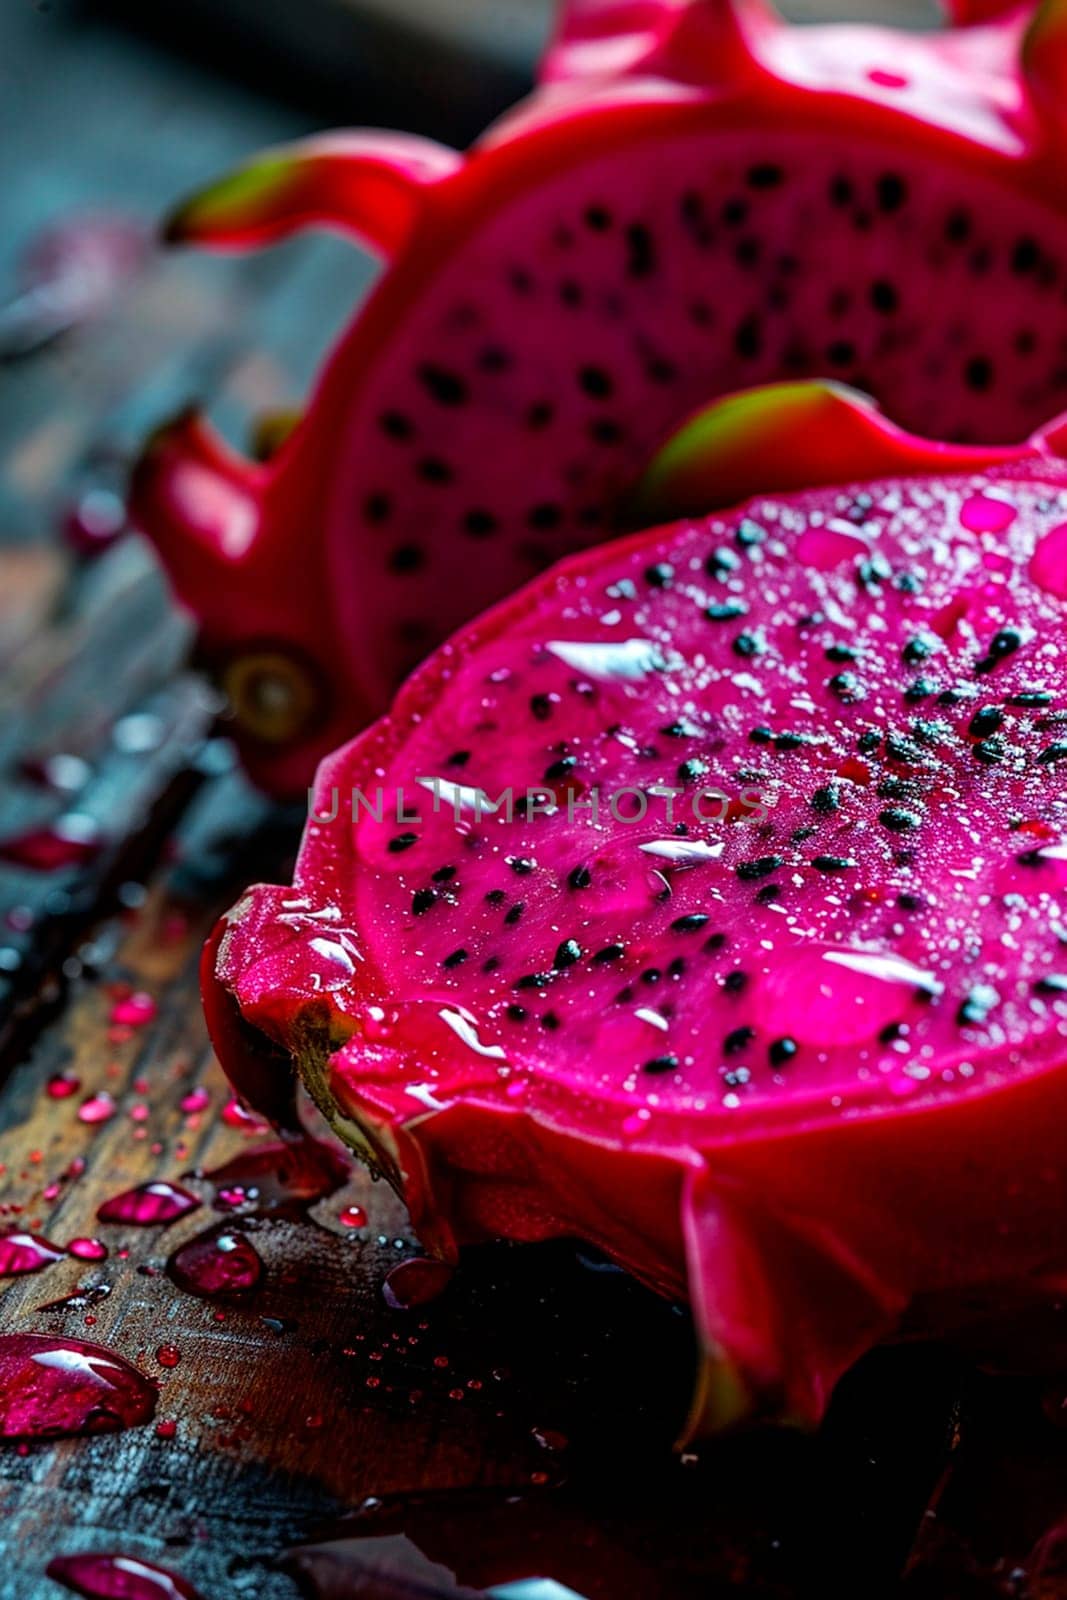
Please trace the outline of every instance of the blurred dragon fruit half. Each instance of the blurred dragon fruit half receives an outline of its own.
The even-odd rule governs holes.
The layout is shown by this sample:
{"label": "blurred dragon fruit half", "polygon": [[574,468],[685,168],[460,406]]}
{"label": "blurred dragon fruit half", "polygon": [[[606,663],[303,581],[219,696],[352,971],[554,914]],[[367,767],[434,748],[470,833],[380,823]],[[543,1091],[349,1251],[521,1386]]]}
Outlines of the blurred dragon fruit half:
{"label": "blurred dragon fruit half", "polygon": [[[292,887],[253,887],[223,922],[205,954],[205,1002],[216,1048],[240,1093],[279,1119],[293,1098],[292,1061],[335,1130],[398,1188],[426,1245],[448,1261],[461,1245],[491,1238],[584,1238],[663,1293],[690,1299],[703,1352],[691,1431],[761,1416],[818,1420],[841,1372],[918,1308],[1005,1285],[1025,1297],[1062,1284],[1067,1224],[1067,419],[1010,448],[931,444],[890,424],[862,397],[810,383],[720,400],[672,439],[638,487],[644,515],[685,513],[684,519],[575,556],[459,632],[409,679],[388,714],[322,765]],[[700,516],[697,506],[740,502],[739,510]]]}
{"label": "blurred dragon fruit half", "polygon": [[464,155],[422,138],[360,130],[271,151],[182,205],[169,224],[170,239],[230,248],[262,244],[310,224],[347,230],[386,259],[384,275],[327,362],[303,419],[266,464],[237,457],[195,415],[184,415],[149,441],[133,482],[134,519],[155,541],[234,707],[250,772],[273,791],[298,791],[324,753],[384,708],[407,670],[455,627],[553,561],[605,536],[638,466],[683,417],[718,394],[771,380],[821,374],[869,389],[900,424],[960,443],[1022,438],[1067,401],[1067,190],[1063,181],[1067,16],[1064,0],[1006,10],[971,5],[953,30],[923,34],[852,25],[788,27],[757,0],[571,0],[543,64],[541,85]]}

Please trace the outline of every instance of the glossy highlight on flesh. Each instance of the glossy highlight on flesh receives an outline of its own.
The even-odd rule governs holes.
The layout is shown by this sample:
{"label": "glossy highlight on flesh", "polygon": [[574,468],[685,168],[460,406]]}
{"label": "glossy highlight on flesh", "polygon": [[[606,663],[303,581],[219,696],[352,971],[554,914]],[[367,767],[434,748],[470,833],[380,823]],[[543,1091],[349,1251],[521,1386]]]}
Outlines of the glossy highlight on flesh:
{"label": "glossy highlight on flesh", "polygon": [[[233,910],[210,948],[206,1001],[217,1049],[244,1091],[278,1101],[285,1074],[270,1046],[288,1050],[333,1126],[402,1192],[425,1243],[445,1258],[483,1237],[582,1236],[663,1292],[690,1297],[705,1351],[692,1427],[719,1426],[755,1413],[818,1417],[839,1374],[922,1296],[1047,1274],[1067,1252],[1067,917],[1067,650],[1059,582],[1038,581],[1067,521],[1067,473],[1054,427],[1028,445],[969,454],[904,435],[859,399],[835,392],[833,404],[857,416],[882,475],[853,484],[755,496],[731,513],[689,518],[571,560],[464,630],[410,679],[388,716],[323,764],[292,887],[256,887]],[[810,471],[811,441],[788,398],[777,460]],[[703,428],[703,481],[738,477],[714,414]],[[763,398],[767,438],[774,438],[781,394]],[[256,1029],[265,1037],[260,1082],[253,1075]],[[345,806],[354,789],[385,804]]]}

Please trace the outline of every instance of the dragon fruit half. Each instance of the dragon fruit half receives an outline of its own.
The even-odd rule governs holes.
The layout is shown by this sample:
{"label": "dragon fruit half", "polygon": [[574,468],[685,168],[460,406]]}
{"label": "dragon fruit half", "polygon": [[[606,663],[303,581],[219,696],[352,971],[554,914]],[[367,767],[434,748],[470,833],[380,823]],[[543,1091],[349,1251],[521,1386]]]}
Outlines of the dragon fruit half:
{"label": "dragon fruit half", "polygon": [[270,153],[186,203],[169,225],[172,239],[226,247],[259,244],[311,223],[347,229],[389,260],[388,270],[329,361],[304,420],[267,464],[237,458],[191,414],[151,441],[134,480],[133,514],[156,542],[235,706],[251,771],[275,791],[299,790],[319,757],[384,708],[404,672],[459,623],[566,553],[604,537],[621,488],[676,423],[716,395],[774,379],[825,375],[869,389],[903,425],[956,441],[1021,439],[1067,401],[1067,220],[1063,179],[1067,28],[1063,0],[1014,8],[989,22],[990,4],[972,3],[959,30],[922,35],[858,26],[787,27],[754,0],[569,0],[536,92],[463,155],[421,138],[362,131],[332,135]]}
{"label": "dragon fruit half", "polygon": [[[1005,1281],[1036,1291],[1067,1259],[1067,420],[1019,447],[936,446],[897,430],[860,396],[814,384],[717,403],[670,445],[642,487],[646,507],[740,492],[753,430],[782,487],[731,512],[679,521],[572,558],[456,635],[407,682],[389,714],[323,764],[292,887],[253,887],[219,928],[205,961],[207,1011],[219,1053],[241,1091],[279,1115],[290,1092],[288,1052],[335,1130],[400,1190],[424,1241],[443,1256],[490,1236],[585,1238],[662,1292],[691,1298],[704,1352],[693,1429],[763,1413],[817,1419],[839,1374],[919,1301]],[[787,492],[787,477],[824,478],[818,444],[845,437],[862,482]]]}

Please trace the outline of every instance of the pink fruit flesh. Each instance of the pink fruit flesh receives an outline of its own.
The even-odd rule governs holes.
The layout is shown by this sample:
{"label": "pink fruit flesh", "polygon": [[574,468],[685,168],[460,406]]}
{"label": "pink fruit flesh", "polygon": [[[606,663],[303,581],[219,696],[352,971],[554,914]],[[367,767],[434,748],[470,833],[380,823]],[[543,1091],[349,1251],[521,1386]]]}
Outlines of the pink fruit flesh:
{"label": "pink fruit flesh", "polygon": [[872,389],[901,424],[959,441],[1021,439],[1067,398],[1067,228],[1063,182],[1062,25],[1057,1],[961,32],[911,34],[849,25],[790,29],[754,4],[709,0],[606,6],[573,0],[546,64],[544,85],[464,156],[399,134],[341,133],[271,153],[188,202],[171,221],[171,238],[230,247],[258,243],[312,222],[348,229],[389,259],[387,272],[328,362],[303,421],[263,466],[236,457],[187,415],[152,440],[135,477],[132,512],[157,545],[234,702],[252,773],[275,790],[300,789],[317,759],[384,706],[404,673],[454,627],[552,561],[605,535],[635,467],[695,405],[744,385],[821,373]]}
{"label": "pink fruit flesh", "polygon": [[[206,999],[216,1045],[246,1092],[280,1103],[276,1056],[254,1081],[249,1023],[290,1051],[333,1126],[396,1184],[425,1242],[447,1260],[460,1244],[488,1237],[583,1236],[662,1291],[690,1295],[705,1353],[692,1427],[718,1426],[755,1411],[817,1418],[838,1375],[921,1295],[1050,1272],[1067,1260],[1067,829],[1063,785],[1067,676],[1062,595],[1033,577],[1067,515],[1067,465],[1054,451],[1059,429],[976,470],[946,469],[942,447],[926,446],[933,474],[917,477],[923,447],[864,410],[865,425],[898,471],[865,484],[756,497],[738,511],[671,525],[573,559],[460,633],[409,680],[389,715],[323,765],[292,888],[253,888],[219,931]],[[803,472],[815,438],[788,414],[776,450]],[[528,816],[500,801],[550,789],[554,805]],[[354,788],[383,810],[350,815]],[[994,509],[998,531],[972,531]]]}

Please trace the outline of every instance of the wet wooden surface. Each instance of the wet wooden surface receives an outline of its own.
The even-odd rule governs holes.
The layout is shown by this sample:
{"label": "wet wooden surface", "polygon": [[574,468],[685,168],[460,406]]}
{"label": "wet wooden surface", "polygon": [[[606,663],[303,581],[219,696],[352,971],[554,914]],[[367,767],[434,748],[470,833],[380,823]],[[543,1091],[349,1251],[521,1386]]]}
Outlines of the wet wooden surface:
{"label": "wet wooden surface", "polygon": [[[0,367],[0,848],[73,812],[97,828],[101,846],[79,867],[46,871],[0,862],[0,1220],[59,1242],[97,1235],[109,1251],[99,1263],[70,1258],[0,1287],[0,1329],[97,1339],[159,1382],[155,1422],[114,1436],[0,1446],[0,1600],[46,1600],[61,1593],[43,1571],[57,1553],[108,1549],[173,1567],[208,1600],[368,1597],[381,1600],[488,1592],[508,1579],[547,1577],[587,1600],[677,1600],[726,1592],[780,1599],[810,1595],[1051,1596],[1067,1592],[1064,1390],[1034,1381],[985,1378],[963,1357],[921,1348],[879,1352],[845,1382],[821,1436],[758,1435],[675,1456],[692,1357],[688,1317],[572,1247],[474,1252],[439,1301],[407,1314],[389,1308],[381,1289],[388,1271],[417,1250],[396,1200],[359,1171],[309,1207],[249,1203],[227,1214],[205,1174],[268,1139],[221,1116],[228,1095],[206,1040],[195,982],[199,945],[214,917],[250,879],[286,872],[300,819],[273,810],[240,779],[211,695],[186,665],[189,642],[146,549],[128,537],[89,563],[73,557],[56,532],[70,504],[91,487],[115,488],[136,438],[179,404],[203,396],[235,439],[257,410],[296,400],[332,331],[370,278],[369,264],[343,245],[280,248],[248,263],[148,256],[115,305],[92,323]],[[0,301],[18,292],[18,249],[55,216],[106,208],[146,224],[162,202],[252,147],[297,133],[315,120],[133,42],[82,7],[10,3],[0,19],[3,149]],[[263,1256],[264,1280],[252,1294],[219,1301],[181,1291],[166,1272],[175,1249],[229,1217]],[[132,1183],[183,1180],[203,1203],[169,1228],[122,1227],[97,1221],[98,1205]],[[113,1008],[130,992],[149,995],[155,1013],[134,1028],[115,1026]],[[48,1089],[58,1074],[78,1087],[59,1100]],[[110,1109],[101,1122],[84,1121],[86,1102]]]}

